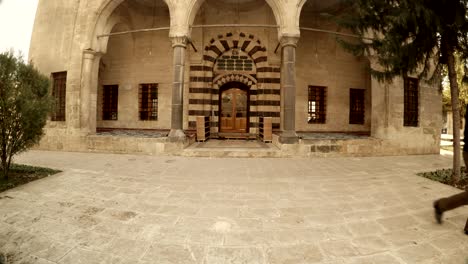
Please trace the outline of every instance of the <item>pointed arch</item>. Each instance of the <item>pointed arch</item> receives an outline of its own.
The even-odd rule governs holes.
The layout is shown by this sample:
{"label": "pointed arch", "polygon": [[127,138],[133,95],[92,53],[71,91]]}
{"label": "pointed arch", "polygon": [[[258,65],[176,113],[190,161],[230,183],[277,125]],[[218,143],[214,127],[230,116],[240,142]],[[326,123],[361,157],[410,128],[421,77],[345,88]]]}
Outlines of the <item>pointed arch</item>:
{"label": "pointed arch", "polygon": [[213,70],[214,65],[219,56],[228,51],[232,49],[238,49],[242,51],[248,55],[253,61],[257,69],[258,68],[266,65],[267,61],[267,51],[266,47],[262,44],[261,40],[252,34],[240,32],[237,36],[230,32],[229,32],[225,34],[218,35],[210,40],[208,45],[204,49],[205,53],[203,57],[204,62],[205,66],[211,67],[211,70]]}
{"label": "pointed arch", "polygon": [[213,81],[214,88],[218,87],[218,89],[228,82],[239,82],[244,84],[250,88],[253,85],[257,83],[257,80],[251,76],[246,74],[236,73],[229,73],[231,74],[226,74],[215,77]]}
{"label": "pointed arch", "polygon": [[[105,0],[99,7],[96,12],[97,16],[93,27],[90,31],[89,40],[89,48],[95,51],[100,52],[105,52],[108,41],[108,38],[99,38],[96,36],[107,34],[111,32],[113,28],[116,24],[124,22],[119,19],[113,19],[112,15],[117,8],[126,0]],[[169,10],[170,20],[172,24],[172,8],[170,0],[161,0],[166,4]]]}
{"label": "pointed arch", "polygon": [[[121,16],[112,16],[108,21],[105,28],[105,31],[111,33],[115,26],[119,25],[117,24],[122,24],[126,26],[130,30],[134,28],[132,21],[131,21],[125,17]],[[107,53],[108,44],[109,38],[103,38],[98,40],[98,46],[96,47],[99,52],[103,53]],[[134,37],[133,33],[131,37]]]}
{"label": "pointed arch", "polygon": [[[188,21],[189,25],[193,25],[195,19],[200,9],[200,8],[205,1],[206,0],[190,0],[190,3],[188,11]],[[281,26],[283,21],[280,10],[277,0],[265,0],[272,10],[273,14],[274,14],[275,20],[277,25]]]}
{"label": "pointed arch", "polygon": [[295,19],[297,28],[301,27],[300,26],[300,18],[302,11],[302,9],[304,5],[307,1],[308,0],[300,0],[298,4],[297,12],[296,13],[296,17]]}

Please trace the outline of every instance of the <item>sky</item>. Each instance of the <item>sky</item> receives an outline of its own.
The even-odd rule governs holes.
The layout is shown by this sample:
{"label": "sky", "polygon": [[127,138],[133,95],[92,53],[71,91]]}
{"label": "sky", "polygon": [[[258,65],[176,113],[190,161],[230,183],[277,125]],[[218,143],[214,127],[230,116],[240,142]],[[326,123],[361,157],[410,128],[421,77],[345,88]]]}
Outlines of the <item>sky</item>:
{"label": "sky", "polygon": [[23,55],[24,59],[28,59],[28,54],[31,37],[38,0],[0,0],[0,52],[8,51],[12,47],[16,53],[20,50]]}

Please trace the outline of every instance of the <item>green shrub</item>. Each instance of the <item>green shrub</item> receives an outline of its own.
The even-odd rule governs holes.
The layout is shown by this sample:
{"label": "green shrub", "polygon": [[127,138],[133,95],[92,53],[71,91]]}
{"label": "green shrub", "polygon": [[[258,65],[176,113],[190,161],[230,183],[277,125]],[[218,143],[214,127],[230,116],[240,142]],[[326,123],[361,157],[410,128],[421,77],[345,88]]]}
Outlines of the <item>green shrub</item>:
{"label": "green shrub", "polygon": [[5,179],[7,179],[12,157],[17,154],[28,149],[38,143],[43,134],[43,128],[46,123],[48,114],[52,109],[52,100],[49,90],[50,81],[48,77],[42,74],[34,68],[32,64],[25,64],[21,57],[16,57],[12,51],[0,54],[0,151],[1,171]]}

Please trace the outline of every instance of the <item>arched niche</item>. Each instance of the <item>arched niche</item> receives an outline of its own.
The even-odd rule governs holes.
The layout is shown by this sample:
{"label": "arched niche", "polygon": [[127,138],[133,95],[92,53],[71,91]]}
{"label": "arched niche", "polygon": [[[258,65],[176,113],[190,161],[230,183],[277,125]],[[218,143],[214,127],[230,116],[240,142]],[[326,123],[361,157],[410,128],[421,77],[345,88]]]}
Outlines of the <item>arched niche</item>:
{"label": "arched niche", "polygon": [[[278,6],[275,2],[276,1],[268,0],[200,0],[195,2],[191,10],[189,10],[190,23],[195,25],[204,24],[222,24],[223,22],[233,24],[260,24],[281,25],[281,17]],[[206,14],[210,10],[214,10],[213,12]],[[251,15],[255,13],[257,15]]]}
{"label": "arched niche", "polygon": [[[145,13],[152,12],[151,16],[155,18],[159,17],[161,11],[167,14],[168,19],[167,23],[164,23],[164,26],[169,27],[171,23],[169,0],[107,0],[102,3],[97,12],[97,17],[94,28],[90,32],[90,49],[100,52],[105,53],[107,49],[107,44],[109,40],[109,37],[98,37],[111,33],[116,25],[120,23],[125,23],[129,25],[133,24],[131,29],[138,29],[147,28],[149,26],[141,27],[140,23],[129,23],[129,19],[121,15],[122,12],[128,11],[134,6],[146,6]],[[154,27],[154,22],[150,25]]]}
{"label": "arched niche", "polygon": [[[300,27],[326,30],[330,32],[321,32],[306,30],[301,30],[301,36],[296,49],[297,57],[296,64],[297,102],[305,102],[295,107],[300,110],[296,112],[296,126],[298,131],[315,131],[370,132],[371,128],[372,96],[369,59],[363,56],[357,57],[347,51],[337,42],[337,38],[360,41],[353,37],[345,37],[331,32],[350,33],[342,30],[330,17],[346,11],[339,0],[322,1],[318,0],[308,0],[303,6],[300,19]],[[309,108],[307,103],[313,100],[308,98],[309,93],[313,94],[313,87],[326,87],[326,124],[320,124],[308,123]],[[352,93],[351,89],[364,89],[364,102],[365,120],[364,124],[350,124],[350,113]]]}
{"label": "arched niche", "polygon": [[[103,54],[100,58],[97,103],[97,128],[167,129],[170,127],[170,112],[163,110],[170,108],[171,100],[170,94],[172,79],[172,44],[168,34],[168,30],[136,32],[103,38],[98,49]],[[125,0],[118,5],[108,17],[106,21],[107,25],[106,32],[111,33],[130,31],[140,29],[168,27],[171,19],[169,9],[165,2],[161,0]],[[158,111],[158,120],[144,120],[140,118],[142,91],[143,86],[157,87]],[[103,120],[103,114],[106,86],[118,85],[118,120]]]}

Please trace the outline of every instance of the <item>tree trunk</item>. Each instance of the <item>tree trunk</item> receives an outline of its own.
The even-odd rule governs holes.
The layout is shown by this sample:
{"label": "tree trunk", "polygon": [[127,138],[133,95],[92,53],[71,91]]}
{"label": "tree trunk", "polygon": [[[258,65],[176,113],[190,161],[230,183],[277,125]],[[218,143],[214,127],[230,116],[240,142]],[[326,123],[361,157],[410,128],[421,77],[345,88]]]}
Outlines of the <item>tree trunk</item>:
{"label": "tree trunk", "polygon": [[6,157],[4,158],[3,154],[1,159],[2,167],[2,173],[5,180],[8,180],[8,168],[7,161]]}
{"label": "tree trunk", "polygon": [[5,180],[8,180],[7,160],[8,155],[7,154],[7,148],[5,142],[2,146],[1,155],[1,163],[2,173]]}
{"label": "tree trunk", "polygon": [[454,149],[453,168],[452,182],[459,182],[461,173],[460,170],[461,149],[460,148],[460,122],[459,99],[459,91],[456,72],[455,67],[455,60],[453,50],[445,46],[446,49],[448,70],[451,94],[451,98],[453,118],[453,145]]}

